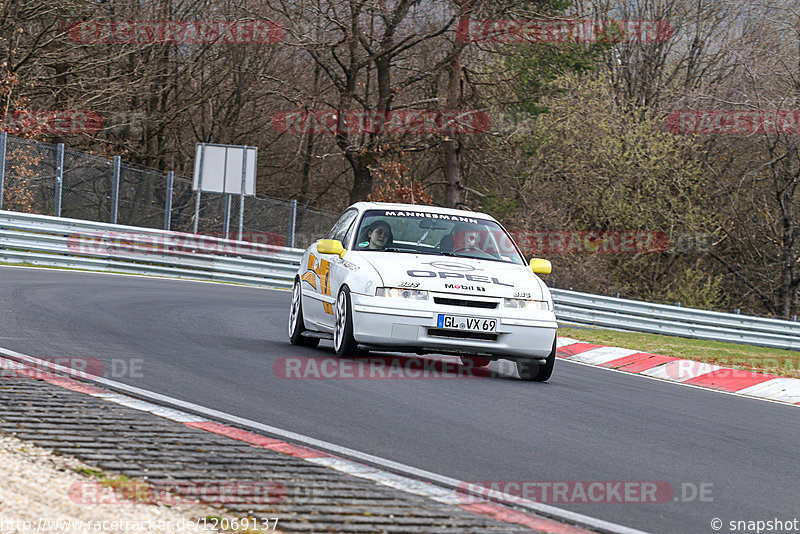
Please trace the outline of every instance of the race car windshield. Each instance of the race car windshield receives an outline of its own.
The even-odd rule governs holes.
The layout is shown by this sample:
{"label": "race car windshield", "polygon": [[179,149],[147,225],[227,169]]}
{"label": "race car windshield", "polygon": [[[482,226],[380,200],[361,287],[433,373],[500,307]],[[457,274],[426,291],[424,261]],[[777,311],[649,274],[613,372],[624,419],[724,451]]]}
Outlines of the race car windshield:
{"label": "race car windshield", "polygon": [[361,251],[427,254],[480,259],[520,264],[525,263],[513,241],[506,231],[497,222],[473,217],[431,212],[414,212],[386,210],[371,210],[364,213],[358,228],[354,249]]}

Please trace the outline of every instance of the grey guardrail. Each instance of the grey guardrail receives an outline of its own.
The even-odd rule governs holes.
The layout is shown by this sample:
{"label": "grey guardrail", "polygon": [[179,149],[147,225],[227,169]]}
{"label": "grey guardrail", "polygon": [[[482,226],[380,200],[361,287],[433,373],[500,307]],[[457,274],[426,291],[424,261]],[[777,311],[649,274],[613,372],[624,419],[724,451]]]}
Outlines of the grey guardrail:
{"label": "grey guardrail", "polygon": [[554,301],[556,314],[559,320],[579,324],[615,328],[625,330],[679,336],[700,339],[741,343],[775,348],[800,350],[800,323],[792,321],[679,307],[557,289],[551,289]]}
{"label": "grey guardrail", "polygon": [[302,255],[302,250],[252,242],[223,239],[216,237],[144,228],[5,211],[0,211],[0,261],[82,269],[177,277],[259,285],[269,287],[290,288]]}
{"label": "grey guardrail", "polygon": [[[0,261],[129,273],[203,279],[289,289],[302,257],[303,250],[199,235],[6,211],[0,211]],[[557,318],[562,322],[711,340],[734,342],[776,348],[800,350],[800,322],[716,312],[595,295],[552,288]]]}

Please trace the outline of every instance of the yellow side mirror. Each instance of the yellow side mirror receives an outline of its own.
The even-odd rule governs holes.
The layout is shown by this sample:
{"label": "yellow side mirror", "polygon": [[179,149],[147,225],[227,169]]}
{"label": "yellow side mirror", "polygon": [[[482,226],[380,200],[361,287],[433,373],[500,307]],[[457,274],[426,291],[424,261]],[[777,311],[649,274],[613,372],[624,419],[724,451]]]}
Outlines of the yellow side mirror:
{"label": "yellow side mirror", "polygon": [[344,258],[345,250],[341,242],[337,240],[323,239],[318,242],[317,248],[318,252],[322,254],[334,254],[340,256],[340,258]]}
{"label": "yellow side mirror", "polygon": [[532,271],[536,274],[550,274],[552,269],[551,261],[542,259],[534,258],[530,260],[530,267]]}

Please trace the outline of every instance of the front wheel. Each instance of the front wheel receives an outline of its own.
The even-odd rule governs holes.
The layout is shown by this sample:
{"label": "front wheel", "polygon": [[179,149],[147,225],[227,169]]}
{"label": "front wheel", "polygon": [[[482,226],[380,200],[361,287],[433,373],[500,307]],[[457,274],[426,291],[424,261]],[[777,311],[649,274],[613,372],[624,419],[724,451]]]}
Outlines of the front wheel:
{"label": "front wheel", "polygon": [[319,343],[319,339],[317,338],[303,336],[302,333],[306,330],[304,323],[302,309],[302,294],[300,282],[296,281],[293,287],[291,307],[290,308],[288,329],[289,339],[293,345],[312,347],[316,347]]}
{"label": "front wheel", "polygon": [[519,375],[522,380],[530,381],[545,382],[551,377],[556,356],[556,340],[554,340],[551,352],[546,359],[545,364],[533,363],[532,359],[522,358],[516,360],[516,367]]}
{"label": "front wheel", "polygon": [[363,351],[359,350],[353,335],[352,301],[348,287],[344,286],[340,291],[337,298],[334,313],[335,324],[334,327],[334,346],[337,356],[342,357],[351,357],[363,355]]}

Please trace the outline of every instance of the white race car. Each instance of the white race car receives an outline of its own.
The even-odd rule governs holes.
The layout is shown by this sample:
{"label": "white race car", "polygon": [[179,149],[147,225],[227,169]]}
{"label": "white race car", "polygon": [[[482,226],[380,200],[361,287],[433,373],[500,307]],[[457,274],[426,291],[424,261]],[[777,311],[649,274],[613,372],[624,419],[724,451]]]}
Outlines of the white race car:
{"label": "white race car", "polygon": [[289,339],[295,345],[316,346],[320,339],[332,339],[338,356],[358,356],[369,350],[453,354],[478,367],[500,358],[514,360],[521,379],[543,381],[550,379],[555,359],[557,325],[550,291],[537,275],[550,273],[550,261],[533,258],[528,265],[511,237],[493,217],[481,213],[419,205],[359,202],[346,209],[325,237],[306,249],[294,282],[289,322]]}

